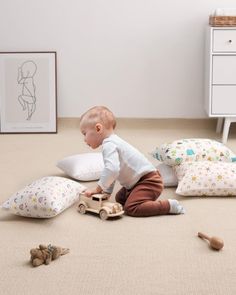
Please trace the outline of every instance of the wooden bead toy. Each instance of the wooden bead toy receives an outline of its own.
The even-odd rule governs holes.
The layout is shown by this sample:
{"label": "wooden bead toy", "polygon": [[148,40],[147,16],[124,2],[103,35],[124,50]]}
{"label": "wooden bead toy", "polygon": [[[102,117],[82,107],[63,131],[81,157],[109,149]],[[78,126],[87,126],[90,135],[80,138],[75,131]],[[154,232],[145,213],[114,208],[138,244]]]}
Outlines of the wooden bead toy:
{"label": "wooden bead toy", "polygon": [[199,232],[198,233],[198,237],[205,239],[207,239],[209,242],[210,247],[214,249],[219,250],[223,248],[224,244],[223,240],[221,238],[215,237],[210,237],[203,233]]}

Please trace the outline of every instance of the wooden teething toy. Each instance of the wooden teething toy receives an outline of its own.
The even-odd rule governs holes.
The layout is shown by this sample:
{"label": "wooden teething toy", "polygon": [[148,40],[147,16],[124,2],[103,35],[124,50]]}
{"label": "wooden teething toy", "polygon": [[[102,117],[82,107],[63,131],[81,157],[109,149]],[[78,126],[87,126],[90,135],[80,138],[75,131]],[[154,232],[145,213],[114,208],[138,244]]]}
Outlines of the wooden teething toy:
{"label": "wooden teething toy", "polygon": [[203,233],[199,232],[198,233],[198,237],[205,239],[207,239],[209,242],[210,247],[214,249],[219,250],[223,248],[224,244],[223,240],[221,238],[215,237],[210,237]]}
{"label": "wooden teething toy", "polygon": [[209,242],[210,247],[214,249],[219,250],[223,248],[224,244],[223,240],[217,237],[210,237],[203,233],[199,232],[198,231],[198,235],[200,238],[207,239]]}

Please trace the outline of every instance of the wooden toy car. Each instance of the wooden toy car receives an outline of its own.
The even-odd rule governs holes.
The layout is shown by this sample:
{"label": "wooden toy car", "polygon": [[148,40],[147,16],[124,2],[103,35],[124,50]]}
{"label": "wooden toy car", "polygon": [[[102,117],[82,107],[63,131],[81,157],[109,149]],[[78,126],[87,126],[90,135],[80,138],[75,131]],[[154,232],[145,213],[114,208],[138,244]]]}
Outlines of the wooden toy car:
{"label": "wooden toy car", "polygon": [[110,217],[120,216],[124,213],[122,205],[116,202],[111,202],[107,199],[107,195],[105,194],[95,194],[90,197],[85,196],[85,194],[80,194],[80,198],[78,206],[78,210],[81,214],[85,214],[88,211],[93,212],[99,214],[100,218],[103,220],[105,220]]}

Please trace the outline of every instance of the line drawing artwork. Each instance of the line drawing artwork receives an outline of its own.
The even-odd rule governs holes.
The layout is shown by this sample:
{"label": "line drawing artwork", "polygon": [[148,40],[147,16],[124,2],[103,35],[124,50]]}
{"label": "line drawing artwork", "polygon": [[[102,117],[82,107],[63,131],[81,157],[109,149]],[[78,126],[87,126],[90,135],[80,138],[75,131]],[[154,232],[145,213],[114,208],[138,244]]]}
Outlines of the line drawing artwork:
{"label": "line drawing artwork", "polygon": [[31,118],[36,109],[36,87],[34,79],[34,77],[37,71],[37,66],[35,62],[31,60],[25,60],[18,68],[18,75],[17,80],[18,84],[22,85],[21,92],[19,96],[18,95],[18,100],[20,104],[22,107],[23,111],[27,110],[27,116],[26,120],[31,120]]}

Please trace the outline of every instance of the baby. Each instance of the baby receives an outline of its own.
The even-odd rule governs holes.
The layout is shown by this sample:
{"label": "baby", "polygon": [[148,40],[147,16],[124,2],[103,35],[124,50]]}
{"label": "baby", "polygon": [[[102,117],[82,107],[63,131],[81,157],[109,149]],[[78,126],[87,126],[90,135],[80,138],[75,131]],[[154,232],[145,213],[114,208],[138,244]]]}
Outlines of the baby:
{"label": "baby", "polygon": [[102,145],[102,152],[104,163],[104,167],[100,179],[94,188],[85,190],[85,194],[89,197],[94,194],[99,193],[105,193],[110,195],[113,191],[116,180],[120,183],[122,187],[117,193],[115,197],[116,201],[123,205],[126,214],[131,216],[138,217],[151,216],[167,214],[181,214],[186,212],[176,199],[161,200],[158,199],[163,189],[163,182],[159,173],[153,165],[139,151],[114,133],[116,122],[114,115],[109,109],[103,106],[95,106],[83,114],[80,121],[80,129],[84,137],[85,142],[93,149],[95,149]]}
{"label": "baby", "polygon": [[22,84],[22,91],[21,95],[19,95],[18,99],[24,111],[27,108],[28,113],[27,120],[31,120],[31,118],[36,109],[36,98],[35,94],[36,88],[34,81],[34,76],[37,70],[37,68],[36,64],[32,61],[25,61],[18,70],[18,79],[17,77],[18,84]]}

